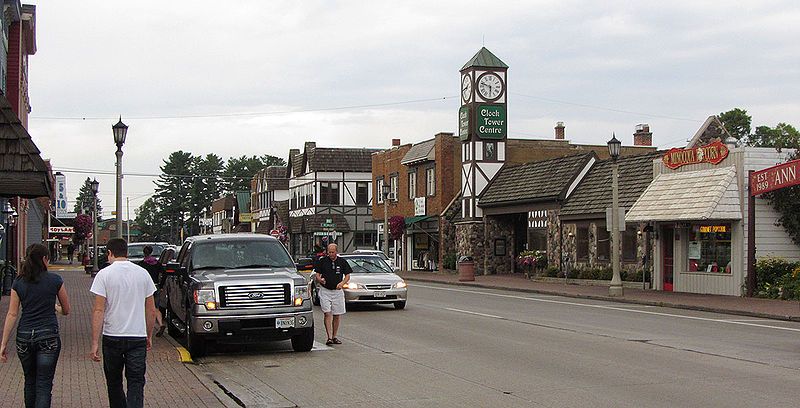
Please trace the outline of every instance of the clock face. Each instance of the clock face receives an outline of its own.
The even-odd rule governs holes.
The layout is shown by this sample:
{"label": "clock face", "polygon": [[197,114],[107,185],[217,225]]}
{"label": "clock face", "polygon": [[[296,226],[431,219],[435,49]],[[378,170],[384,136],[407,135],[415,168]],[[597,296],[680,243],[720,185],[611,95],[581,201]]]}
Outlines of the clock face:
{"label": "clock face", "polygon": [[472,84],[469,75],[464,75],[462,79],[461,87],[462,97],[465,103],[471,101],[472,89]]}
{"label": "clock face", "polygon": [[482,97],[487,100],[497,100],[503,92],[503,83],[500,77],[494,73],[485,73],[478,78],[477,90]]}

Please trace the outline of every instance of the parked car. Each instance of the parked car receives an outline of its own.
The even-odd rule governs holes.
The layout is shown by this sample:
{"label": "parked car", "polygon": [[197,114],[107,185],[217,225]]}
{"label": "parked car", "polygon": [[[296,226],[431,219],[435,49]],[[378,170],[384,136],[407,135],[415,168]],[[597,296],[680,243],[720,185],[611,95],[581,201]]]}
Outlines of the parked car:
{"label": "parked car", "polygon": [[169,334],[177,338],[185,335],[187,347],[193,356],[201,356],[206,353],[208,344],[213,342],[248,343],[291,339],[292,348],[296,351],[310,351],[314,341],[314,322],[309,285],[305,277],[299,274],[285,247],[275,238],[263,234],[237,233],[191,237],[181,247],[176,262],[167,264],[165,287],[167,293],[166,322]]}
{"label": "parked car", "polygon": [[[360,303],[383,304],[392,303],[396,309],[404,309],[407,301],[407,286],[404,280],[394,272],[390,266],[380,256],[362,253],[356,254],[343,254],[339,255],[348,262],[352,270],[348,284],[344,288],[345,302],[351,304]],[[313,272],[310,278],[312,294],[314,300],[314,304],[319,305],[319,299],[317,291],[316,281]]]}
{"label": "parked car", "polygon": [[128,243],[128,260],[135,263],[143,260],[144,258],[143,250],[145,246],[151,246],[153,251],[151,255],[158,258],[162,252],[169,244],[165,242],[136,242],[134,243]]}
{"label": "parked car", "polygon": [[390,258],[380,250],[363,249],[353,250],[353,254],[369,254],[378,256],[382,259],[391,267],[393,271],[398,272],[400,270],[399,266],[396,266],[394,260]]}

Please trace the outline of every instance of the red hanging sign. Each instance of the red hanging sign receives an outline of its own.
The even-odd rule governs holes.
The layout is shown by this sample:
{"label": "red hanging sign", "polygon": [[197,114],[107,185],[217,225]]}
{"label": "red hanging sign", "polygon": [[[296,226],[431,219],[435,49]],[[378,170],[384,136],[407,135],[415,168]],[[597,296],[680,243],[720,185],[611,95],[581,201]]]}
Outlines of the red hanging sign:
{"label": "red hanging sign", "polygon": [[718,140],[710,144],[704,146],[688,149],[673,148],[666,152],[662,158],[664,165],[671,169],[676,169],[682,166],[686,165],[702,163],[710,163],[715,165],[720,163],[728,156],[729,150],[725,144]]}
{"label": "red hanging sign", "polygon": [[800,172],[800,159],[798,159],[752,173],[750,180],[750,195],[759,195],[771,191],[791,186],[800,184],[800,178],[797,177]]}

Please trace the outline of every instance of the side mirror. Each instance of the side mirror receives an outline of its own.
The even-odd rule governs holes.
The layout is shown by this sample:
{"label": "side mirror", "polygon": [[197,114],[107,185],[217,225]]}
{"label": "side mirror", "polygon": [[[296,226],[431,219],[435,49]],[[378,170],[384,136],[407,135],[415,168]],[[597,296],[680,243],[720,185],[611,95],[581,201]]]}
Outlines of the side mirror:
{"label": "side mirror", "polygon": [[180,275],[184,273],[185,273],[185,268],[181,267],[179,263],[175,262],[168,262],[165,267],[164,272],[165,274],[170,275]]}

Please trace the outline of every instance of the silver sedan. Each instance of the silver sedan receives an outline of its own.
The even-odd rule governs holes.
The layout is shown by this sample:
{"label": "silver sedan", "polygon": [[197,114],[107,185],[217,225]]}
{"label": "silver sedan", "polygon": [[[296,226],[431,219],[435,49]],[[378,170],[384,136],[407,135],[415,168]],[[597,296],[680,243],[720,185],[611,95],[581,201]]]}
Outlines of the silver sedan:
{"label": "silver sedan", "polygon": [[[348,262],[352,270],[349,282],[344,288],[345,302],[351,304],[360,303],[383,304],[391,303],[398,309],[405,308],[407,300],[407,286],[404,280],[394,272],[390,266],[379,256],[364,254],[346,254],[340,256]],[[314,304],[319,304],[315,281],[312,275],[311,279],[314,296]]]}

